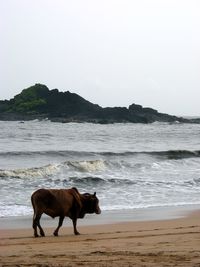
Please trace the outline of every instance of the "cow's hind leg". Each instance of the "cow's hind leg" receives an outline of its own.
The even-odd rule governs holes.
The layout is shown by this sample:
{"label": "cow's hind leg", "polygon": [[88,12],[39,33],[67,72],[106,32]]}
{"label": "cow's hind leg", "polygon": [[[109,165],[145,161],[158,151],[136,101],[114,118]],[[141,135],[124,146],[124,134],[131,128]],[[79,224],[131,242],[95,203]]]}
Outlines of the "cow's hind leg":
{"label": "cow's hind leg", "polygon": [[36,214],[34,214],[33,217],[33,225],[32,226],[34,230],[34,236],[37,237],[39,236],[37,232],[37,227]]}
{"label": "cow's hind leg", "polygon": [[59,222],[58,226],[55,230],[54,232],[54,236],[58,236],[58,232],[63,223],[64,217],[65,216],[60,216],[59,218]]}
{"label": "cow's hind leg", "polygon": [[36,214],[35,216],[34,214],[33,224],[34,232],[34,236],[37,237],[38,237],[37,228],[38,227],[40,231],[40,235],[44,237],[45,235],[45,234],[40,224],[40,219],[42,215],[43,214]]}
{"label": "cow's hind leg", "polygon": [[45,234],[40,224],[40,222],[41,214],[38,218],[38,226],[40,230],[40,235],[44,237],[45,235]]}

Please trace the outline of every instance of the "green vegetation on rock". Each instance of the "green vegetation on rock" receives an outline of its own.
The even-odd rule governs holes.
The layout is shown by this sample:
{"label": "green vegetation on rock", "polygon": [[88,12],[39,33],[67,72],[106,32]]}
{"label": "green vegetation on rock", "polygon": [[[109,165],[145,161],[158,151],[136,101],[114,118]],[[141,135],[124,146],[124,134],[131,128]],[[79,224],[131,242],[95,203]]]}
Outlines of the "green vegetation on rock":
{"label": "green vegetation on rock", "polygon": [[23,90],[20,94],[16,95],[13,99],[10,100],[11,104],[10,106],[9,104],[8,112],[17,112],[30,114],[39,113],[41,110],[46,104],[45,96],[47,96],[49,91],[49,90],[45,85],[37,84],[35,85]]}

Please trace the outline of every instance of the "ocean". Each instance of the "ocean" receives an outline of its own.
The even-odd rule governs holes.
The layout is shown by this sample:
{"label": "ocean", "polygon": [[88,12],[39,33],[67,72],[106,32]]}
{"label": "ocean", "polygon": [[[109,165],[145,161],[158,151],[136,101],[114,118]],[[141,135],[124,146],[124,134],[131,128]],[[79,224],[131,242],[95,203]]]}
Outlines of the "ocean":
{"label": "ocean", "polygon": [[80,192],[97,193],[102,211],[126,210],[143,208],[179,206],[200,204],[200,124],[161,123],[145,124],[135,124],[123,123],[106,125],[85,123],[54,123],[47,120],[41,121],[12,122],[0,121],[0,217],[33,215],[30,198],[32,193],[39,188],[66,188],[77,187]]}

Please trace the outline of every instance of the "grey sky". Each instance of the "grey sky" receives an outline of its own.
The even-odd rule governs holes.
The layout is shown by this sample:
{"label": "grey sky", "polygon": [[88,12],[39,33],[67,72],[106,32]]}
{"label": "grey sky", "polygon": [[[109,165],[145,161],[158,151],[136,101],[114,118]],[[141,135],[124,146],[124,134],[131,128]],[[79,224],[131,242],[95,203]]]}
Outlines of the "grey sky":
{"label": "grey sky", "polygon": [[90,101],[103,106],[128,106],[133,103],[151,107],[163,112],[176,115],[200,115],[200,1],[196,0],[71,0],[0,0],[0,99],[10,99],[22,90],[36,83],[46,84],[50,89],[57,88],[61,91],[69,90],[78,94]]}

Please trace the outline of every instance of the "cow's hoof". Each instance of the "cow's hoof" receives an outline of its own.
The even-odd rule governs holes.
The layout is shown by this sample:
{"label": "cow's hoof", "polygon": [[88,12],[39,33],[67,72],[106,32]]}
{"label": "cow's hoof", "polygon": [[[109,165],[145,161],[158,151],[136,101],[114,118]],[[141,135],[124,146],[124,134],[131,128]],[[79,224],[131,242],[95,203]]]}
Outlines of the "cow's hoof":
{"label": "cow's hoof", "polygon": [[43,232],[40,233],[41,237],[45,237],[45,233]]}
{"label": "cow's hoof", "polygon": [[79,232],[75,232],[75,235],[80,235],[80,233]]}
{"label": "cow's hoof", "polygon": [[40,236],[38,234],[34,234],[35,239],[36,238]]}
{"label": "cow's hoof", "polygon": [[58,236],[58,233],[56,232],[52,233],[55,235],[53,236]]}

